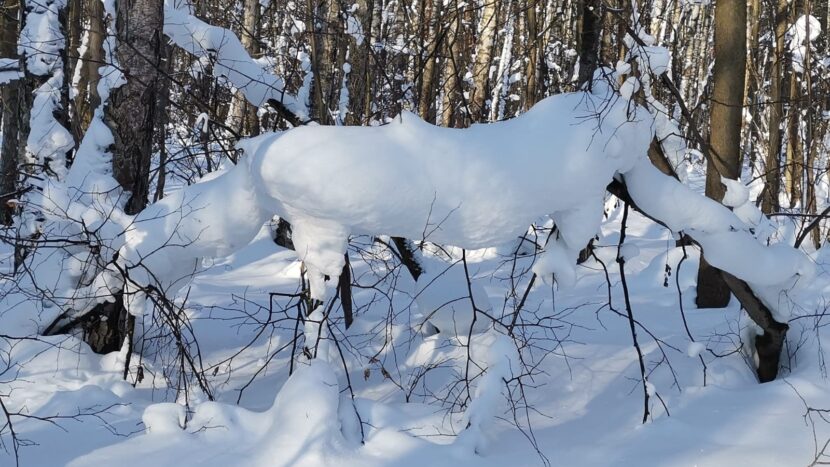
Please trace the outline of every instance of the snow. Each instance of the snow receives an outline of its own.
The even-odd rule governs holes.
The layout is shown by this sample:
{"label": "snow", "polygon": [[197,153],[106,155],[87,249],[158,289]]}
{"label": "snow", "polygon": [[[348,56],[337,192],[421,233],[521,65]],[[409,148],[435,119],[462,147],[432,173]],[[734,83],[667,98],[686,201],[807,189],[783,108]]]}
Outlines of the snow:
{"label": "snow", "polygon": [[27,142],[27,152],[42,164],[48,163],[49,170],[59,179],[63,178],[66,173],[66,153],[74,147],[75,143],[72,134],[55,119],[55,111],[60,108],[60,91],[64,78],[62,70],[56,70],[48,80],[34,91],[34,99],[30,124],[31,128]]}
{"label": "snow", "polygon": [[[210,178],[175,192],[150,206],[137,215],[126,229],[124,236],[124,246],[120,249],[119,262],[130,271],[130,279],[134,284],[142,286],[153,285],[172,293],[188,282],[191,276],[201,269],[201,259],[225,256],[248,244],[254,238],[270,215],[261,209],[256,196],[247,166],[242,163],[222,173],[214,173]],[[141,314],[143,309],[130,309],[135,314]]]}
{"label": "snow", "polygon": [[22,78],[23,74],[19,71],[19,64],[17,59],[4,58],[0,58],[0,85],[4,85],[18,79]]}
{"label": "snow", "polygon": [[25,22],[21,31],[18,46],[18,53],[25,57],[26,70],[37,76],[45,76],[51,74],[62,66],[61,52],[64,48],[65,41],[60,24],[59,13],[66,5],[66,0],[50,0],[43,2],[30,0],[25,2],[27,10]]}
{"label": "snow", "polygon": [[174,403],[160,403],[148,406],[143,412],[142,419],[147,434],[169,434],[179,432],[185,428],[186,414],[186,408],[182,405]]}
{"label": "snow", "polygon": [[687,355],[691,358],[698,358],[706,349],[705,345],[699,342],[690,342],[687,349]]}
{"label": "snow", "polygon": [[808,58],[807,47],[811,47],[811,43],[818,39],[822,32],[820,20],[811,15],[802,15],[789,28],[787,32],[787,36],[789,40],[789,46],[792,58],[793,69],[798,73],[803,73],[805,61]]}
{"label": "snow", "polygon": [[[421,275],[416,283],[415,296],[419,311],[418,320],[422,323],[428,322],[437,328],[441,333],[457,336],[466,336],[471,332],[485,332],[492,324],[492,320],[486,316],[493,316],[493,309],[488,296],[480,281],[475,278],[475,268],[470,273],[469,282],[463,266],[460,262],[446,263],[433,260],[428,263],[422,260],[420,264],[427,264],[426,270]],[[469,294],[472,290],[472,300]],[[472,307],[475,302],[475,311]]]}
{"label": "snow", "polygon": [[686,231],[700,244],[710,264],[748,282],[757,293],[765,292],[767,304],[774,312],[781,308],[775,299],[771,304],[768,297],[774,297],[797,284],[808,282],[815,275],[815,265],[809,258],[799,251],[785,244],[775,244],[768,246],[758,241],[741,219],[721,204],[699,195],[686,186],[675,182],[672,178],[661,173],[644,158],[624,175],[630,194],[637,205],[650,215],[660,219],[674,232]]}
{"label": "snow", "polygon": [[[499,245],[518,238],[539,215],[573,212],[579,213],[572,235],[563,236],[568,255],[573,259],[599,227],[602,197],[607,183],[616,172],[628,170],[647,147],[651,136],[651,117],[620,99],[604,107],[605,94],[577,93],[550,97],[517,119],[461,130],[435,127],[408,113],[382,127],[301,127],[284,133],[268,134],[239,144],[251,156],[254,181],[268,210],[286,218],[294,227],[294,242],[312,275],[312,292],[317,299],[326,296],[320,286],[324,275],[337,278],[343,265],[347,235],[365,233],[395,235],[468,248]],[[598,93],[608,92],[598,86]]]}
{"label": "snow", "polygon": [[726,192],[722,201],[725,206],[732,208],[737,208],[746,204],[749,200],[749,188],[738,180],[729,179],[725,177],[721,177],[721,182],[726,188]]}
{"label": "snow", "polygon": [[[341,364],[315,360],[296,363],[294,375],[287,376],[288,356],[280,353],[237,406],[237,391],[262,364],[277,343],[289,341],[294,324],[273,340],[265,339],[210,379],[217,387],[218,402],[192,402],[184,430],[179,417],[183,404],[157,405],[165,400],[163,382],[146,379],[135,388],[121,380],[118,363],[109,356],[96,356],[77,341],[18,342],[9,357],[15,362],[27,362],[7,401],[17,408],[26,403],[32,414],[73,413],[79,408],[126,402],[102,415],[122,436],[112,434],[96,418],[60,423],[68,431],[33,421],[18,421],[21,432],[41,446],[22,448],[22,465],[70,465],[74,467],[108,465],[116,458],[122,467],[188,465],[270,467],[275,465],[373,467],[541,465],[541,461],[526,438],[512,425],[505,380],[517,375],[513,341],[497,332],[472,335],[472,394],[478,401],[462,412],[448,415],[440,402],[414,395],[409,402],[367,358],[348,359],[357,399],[351,403]],[[689,328],[700,345],[692,345],[682,329],[676,292],[648,273],[628,264],[627,277],[635,302],[637,319],[678,351],[666,348],[681,388],[673,389],[671,372],[662,365],[649,376],[652,389],[666,401],[672,416],[661,415],[659,401],[652,408],[660,415],[639,427],[642,406],[636,358],[631,347],[627,321],[605,310],[595,312],[605,293],[605,276],[591,264],[579,270],[585,276],[573,288],[560,291],[553,305],[544,286],[530,293],[528,308],[542,307],[545,317],[575,310],[557,324],[569,337],[558,344],[561,351],[540,361],[541,374],[525,387],[533,407],[533,433],[544,455],[562,465],[605,466],[610,458],[619,466],[666,465],[807,465],[813,459],[812,434],[802,417],[804,407],[789,383],[814,407],[828,407],[830,397],[816,361],[807,358],[817,345],[808,333],[793,372],[783,380],[759,386],[740,353],[718,358],[705,351],[697,353],[708,363],[708,384],[704,388],[699,360],[687,356],[703,345],[725,355],[732,348],[724,337],[743,325],[735,306],[723,312],[693,309],[697,257],[693,248],[679,271],[680,247],[667,249],[666,231],[634,213],[630,215],[628,240],[641,250],[637,259],[661,271],[667,263],[679,274]],[[299,274],[295,255],[262,238],[194,279],[188,302],[206,366],[223,360],[256,334],[257,326],[237,326],[238,320],[267,319],[268,309],[235,309],[233,295],[267,305],[269,291],[291,292]],[[420,344],[402,339],[407,322],[392,322],[396,358],[413,355],[412,362],[401,362],[399,371],[416,373],[424,362],[441,363],[463,373],[467,347],[452,345],[457,336],[430,336]],[[503,257],[469,255],[468,261],[476,280],[500,297],[505,291]],[[343,343],[361,341],[374,326],[385,327],[386,304],[379,304],[358,317],[349,333],[334,324]],[[599,245],[613,245],[619,222],[619,207],[603,223]],[[427,373],[425,387],[437,392],[454,380],[437,368]],[[363,423],[365,444],[353,441],[355,426],[348,417],[356,408]],[[649,367],[663,358],[650,338],[642,337]],[[398,383],[391,352],[378,356]],[[597,253],[605,262],[613,261],[617,248],[598,248]],[[611,269],[615,304],[622,300],[618,275]],[[814,297],[829,292],[824,272]],[[369,304],[371,295],[358,291],[357,304]],[[403,310],[412,297],[399,297],[395,309]],[[830,433],[819,423],[818,440],[825,440]],[[352,256],[357,276],[367,272]],[[347,347],[372,356],[376,350]],[[364,368],[372,368],[371,377],[364,379]],[[145,371],[156,371],[148,358]],[[3,315],[3,332],[11,332]]]}
{"label": "snow", "polygon": [[236,88],[240,90],[251,104],[261,108],[270,98],[282,103],[301,118],[306,116],[305,105],[285,90],[285,83],[261,64],[251,58],[236,35],[224,28],[212,26],[200,20],[184,9],[177,8],[171,0],[165,0],[164,25],[164,33],[174,43],[185,51],[201,58],[210,58],[214,74],[227,78]]}

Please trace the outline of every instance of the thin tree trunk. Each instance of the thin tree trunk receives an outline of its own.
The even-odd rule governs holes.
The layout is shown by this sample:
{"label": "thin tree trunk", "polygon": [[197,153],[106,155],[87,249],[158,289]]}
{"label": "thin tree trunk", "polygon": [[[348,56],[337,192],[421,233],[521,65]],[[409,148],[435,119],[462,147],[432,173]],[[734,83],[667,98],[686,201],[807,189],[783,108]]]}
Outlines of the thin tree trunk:
{"label": "thin tree trunk", "polygon": [[578,85],[580,88],[587,85],[587,89],[591,90],[591,83],[594,73],[598,66],[599,58],[598,56],[601,37],[602,16],[601,18],[602,5],[600,0],[583,0],[582,13],[581,17],[582,28],[580,32],[580,53],[579,64]]}
{"label": "thin tree trunk", "polygon": [[762,211],[767,214],[780,210],[779,201],[781,171],[780,156],[782,144],[781,125],[783,118],[782,85],[783,79],[783,63],[785,52],[785,36],[787,28],[787,14],[788,4],[787,0],[779,0],[774,12],[775,36],[774,47],[771,57],[772,61],[770,75],[770,83],[769,100],[771,104],[769,119],[769,144],[766,162],[766,185],[762,205]]}
{"label": "thin tree trunk", "polygon": [[485,107],[485,100],[488,94],[489,73],[492,60],[493,47],[495,39],[497,20],[497,0],[485,0],[479,28],[480,32],[477,43],[475,59],[472,72],[473,86],[471,93],[471,119],[475,122],[482,122],[486,116]]}
{"label": "thin tree trunk", "polygon": [[99,69],[103,64],[103,44],[105,36],[105,30],[103,22],[103,2],[96,0],[86,1],[88,14],[89,28],[87,32],[87,47],[80,61],[79,77],[77,95],[75,99],[73,130],[77,138],[87,130],[91,122],[95,110],[100,104],[100,98],[97,88],[98,82],[100,78]]}
{"label": "thin tree trunk", "polygon": [[[259,34],[260,12],[260,4],[258,0],[243,0],[243,12],[242,29],[240,37],[240,41],[247,51],[252,57],[256,57],[259,53],[259,48],[257,38]],[[260,130],[257,114],[257,108],[249,103],[240,90],[233,97],[231,122],[237,132],[242,135],[258,135]]]}

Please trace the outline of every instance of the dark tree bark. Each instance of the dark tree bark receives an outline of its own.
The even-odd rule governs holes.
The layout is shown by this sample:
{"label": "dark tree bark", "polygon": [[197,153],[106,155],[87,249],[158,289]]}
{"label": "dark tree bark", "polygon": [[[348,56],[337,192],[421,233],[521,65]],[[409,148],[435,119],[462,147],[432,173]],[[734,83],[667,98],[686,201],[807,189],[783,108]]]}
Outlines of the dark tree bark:
{"label": "dark tree bark", "polygon": [[[706,196],[719,201],[723,199],[725,188],[721,181],[721,176],[735,180],[740,179],[741,151],[741,130],[746,70],[746,39],[747,5],[745,0],[718,0],[715,9],[713,92],[710,119],[710,156],[707,161]],[[697,297],[697,305],[702,308],[721,308],[727,306],[730,299],[730,290],[717,270],[701,258],[698,274]]]}
{"label": "dark tree bark", "polygon": [[[8,202],[13,196],[17,183],[19,118],[20,80],[15,80],[5,85],[0,88],[0,100],[2,107],[3,142],[0,151],[0,224],[11,225],[14,210]],[[12,58],[17,56],[17,38],[19,30],[19,0],[6,0],[0,13],[0,57]]]}
{"label": "dark tree bark", "polygon": [[593,75],[598,66],[599,60],[599,50],[601,38],[602,17],[601,12],[602,8],[600,0],[583,0],[582,7],[582,28],[580,32],[580,49],[578,82],[579,88],[587,84],[589,91]]}
{"label": "dark tree bark", "polygon": [[111,95],[106,118],[115,139],[113,155],[113,176],[129,194],[125,209],[128,214],[137,214],[147,205],[149,186],[149,174],[153,143],[153,134],[156,121],[156,103],[160,77],[159,73],[163,18],[163,3],[159,0],[117,0],[117,56],[119,64],[126,76],[128,82],[115,90]]}
{"label": "dark tree bark", "polygon": [[[141,211],[148,203],[150,166],[153,147],[154,129],[157,123],[157,102],[159,98],[163,16],[163,3],[159,0],[118,0],[116,25],[117,35],[116,55],[127,82],[112,92],[105,113],[105,119],[113,134],[115,140],[112,161],[114,177],[129,195],[124,208],[126,213],[135,214]],[[84,339],[95,352],[106,353],[119,349],[133,332],[134,320],[128,313],[123,302],[123,293],[117,293],[114,302],[100,304],[87,314],[81,324]]]}

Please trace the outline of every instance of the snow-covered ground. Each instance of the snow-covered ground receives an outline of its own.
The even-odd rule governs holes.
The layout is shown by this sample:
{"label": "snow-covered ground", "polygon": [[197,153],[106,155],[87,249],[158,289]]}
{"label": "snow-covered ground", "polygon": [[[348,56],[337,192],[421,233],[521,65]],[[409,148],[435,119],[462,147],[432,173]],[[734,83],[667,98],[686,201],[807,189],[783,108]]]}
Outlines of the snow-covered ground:
{"label": "snow-covered ground", "polygon": [[[749,321],[734,301],[725,310],[699,310],[693,305],[698,253],[687,246],[688,259],[666,230],[633,213],[629,220],[625,267],[640,344],[646,357],[650,417],[643,425],[643,386],[623,300],[616,257],[622,208],[610,202],[596,254],[607,267],[611,285],[611,307],[604,268],[594,258],[578,266],[575,286],[561,289],[539,280],[526,300],[515,332],[524,365],[518,363],[504,334],[491,331],[470,336],[447,328],[429,337],[424,314],[431,301],[415,297],[416,291],[453,301],[452,294],[468,298],[459,249],[427,260],[431,286],[416,285],[402,268],[389,269],[388,251],[369,237],[353,238],[351,253],[355,282],[355,323],[345,331],[339,305],[331,309],[332,329],[322,329],[307,321],[303,332],[323,337],[314,361],[298,346],[291,364],[298,301],[278,294],[296,294],[301,266],[294,253],[274,245],[266,228],[248,247],[214,262],[177,296],[189,316],[186,335],[195,335],[214,403],[188,378],[188,390],[176,393],[180,375],[161,331],[144,316],[136,340],[146,337],[141,359],[134,357],[129,382],[134,381],[140,364],[144,378],[134,386],[122,380],[123,354],[96,355],[75,338],[59,336],[30,340],[0,339],[2,363],[11,367],[0,378],[0,394],[9,411],[36,417],[66,416],[48,421],[20,416],[11,417],[21,445],[20,466],[328,465],[333,466],[507,465],[616,466],[808,466],[830,437],[830,426],[815,409],[830,408],[822,345],[825,298],[830,292],[830,255],[817,253],[818,272],[810,288],[813,294],[798,301],[804,308],[793,313],[783,376],[760,386],[741,347]],[[509,298],[511,271],[529,268],[530,258],[513,259],[508,249],[468,251],[465,258],[476,288],[474,298],[488,297],[489,303],[476,306],[509,320],[516,298]],[[470,361],[505,370],[506,375],[524,373],[522,398],[515,384],[485,383],[486,374],[463,382]],[[10,436],[4,431],[1,465],[15,464]],[[439,325],[454,321],[445,308],[432,318]],[[463,322],[470,305],[459,304],[455,321]],[[520,298],[530,278],[526,273],[515,286]],[[0,334],[15,334],[0,318]],[[399,292],[388,295],[390,283]]]}

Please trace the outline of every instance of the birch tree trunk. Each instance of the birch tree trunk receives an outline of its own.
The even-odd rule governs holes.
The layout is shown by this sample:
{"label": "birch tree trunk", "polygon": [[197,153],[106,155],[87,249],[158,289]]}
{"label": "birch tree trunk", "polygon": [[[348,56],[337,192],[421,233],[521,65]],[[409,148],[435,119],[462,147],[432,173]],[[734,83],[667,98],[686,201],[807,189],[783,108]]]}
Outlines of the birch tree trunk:
{"label": "birch tree trunk", "polygon": [[486,118],[485,99],[488,94],[488,83],[497,23],[497,0],[485,0],[483,7],[479,30],[480,31],[477,43],[475,59],[472,72],[473,86],[471,94],[471,118],[473,122],[481,122]]}
{"label": "birch tree trunk", "polygon": [[[258,56],[259,52],[258,40],[259,34],[260,12],[260,4],[258,0],[243,0],[243,7],[242,30],[240,36],[240,41],[247,51],[253,57]],[[260,130],[257,115],[257,108],[249,103],[239,90],[233,97],[231,122],[235,130],[242,135],[258,135]]]}

